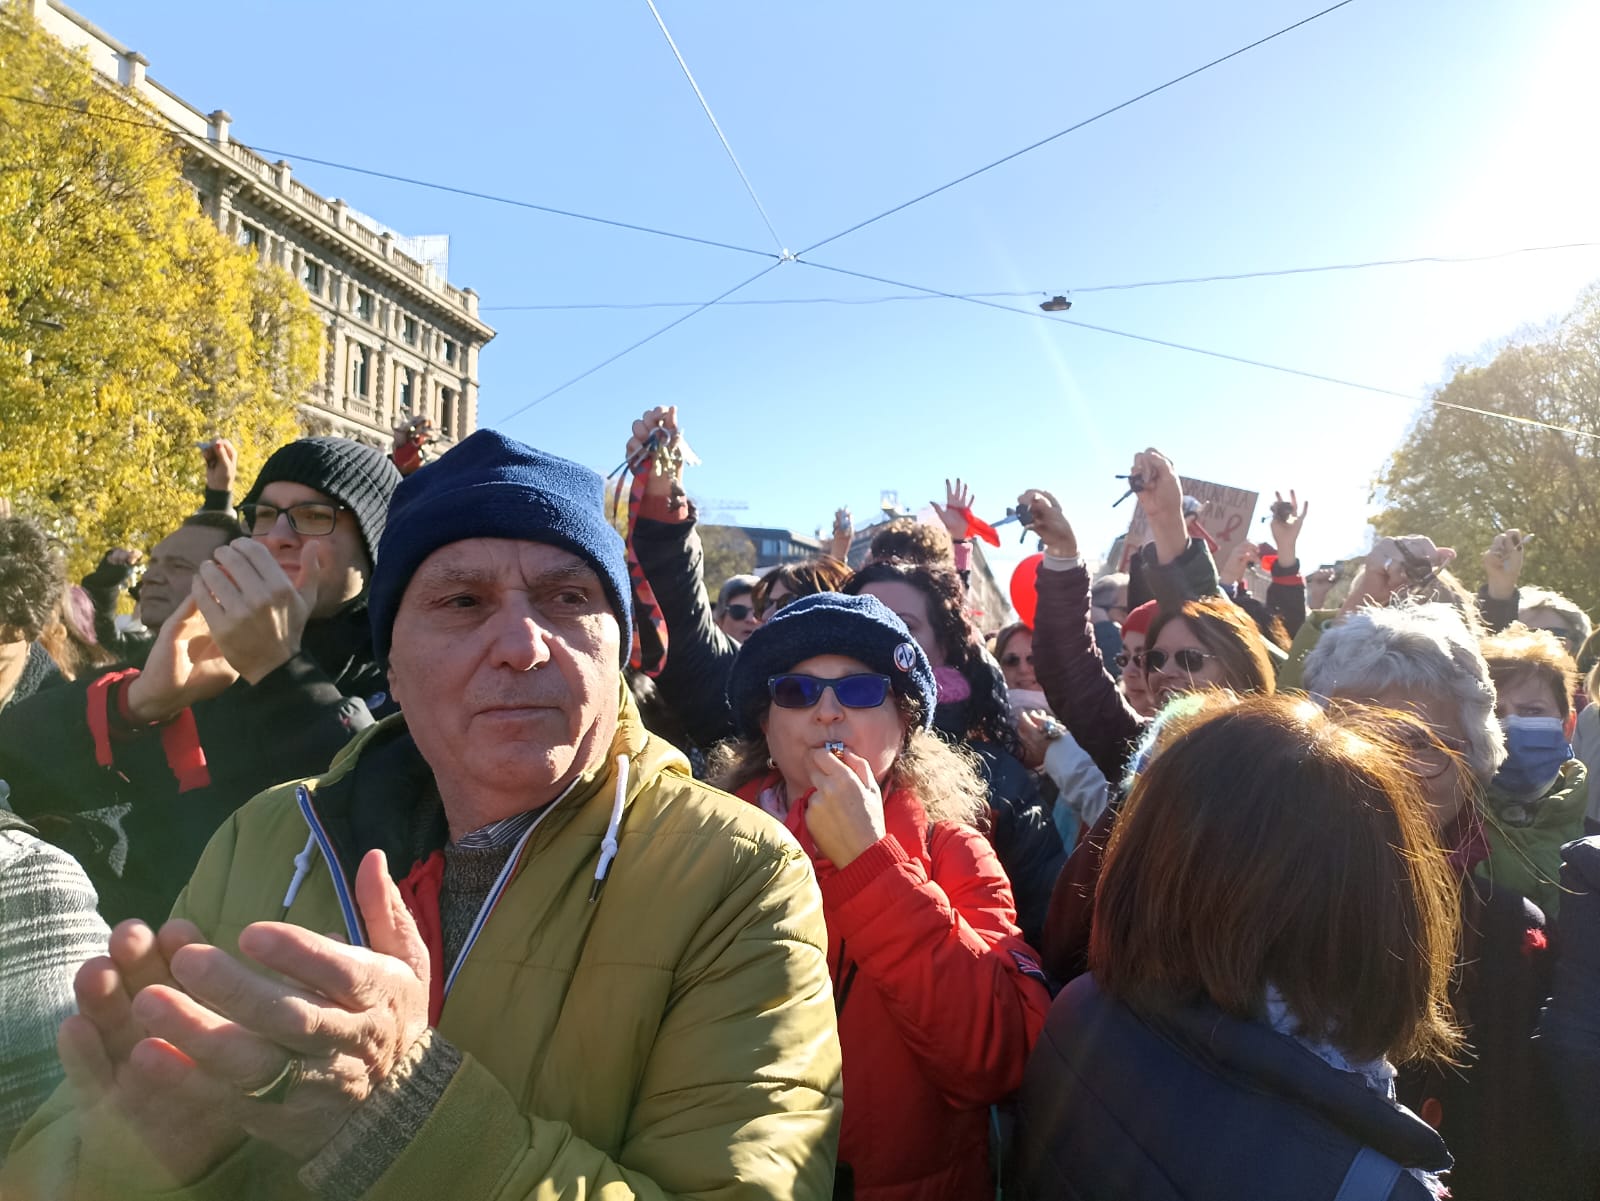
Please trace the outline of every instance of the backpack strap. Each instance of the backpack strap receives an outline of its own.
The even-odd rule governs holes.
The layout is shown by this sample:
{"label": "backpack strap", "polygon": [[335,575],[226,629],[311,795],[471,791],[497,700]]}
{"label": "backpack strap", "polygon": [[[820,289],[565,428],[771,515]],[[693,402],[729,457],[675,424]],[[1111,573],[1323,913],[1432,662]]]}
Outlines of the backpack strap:
{"label": "backpack strap", "polygon": [[1371,1148],[1362,1147],[1348,1170],[1334,1201],[1383,1201],[1388,1198],[1402,1171],[1399,1164]]}

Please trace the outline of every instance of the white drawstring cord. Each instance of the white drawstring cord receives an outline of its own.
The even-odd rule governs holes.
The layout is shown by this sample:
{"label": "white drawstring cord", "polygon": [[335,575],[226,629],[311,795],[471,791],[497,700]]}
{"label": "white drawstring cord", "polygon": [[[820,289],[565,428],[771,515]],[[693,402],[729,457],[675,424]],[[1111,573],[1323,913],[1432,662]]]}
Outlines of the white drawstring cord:
{"label": "white drawstring cord", "polygon": [[590,903],[597,901],[602,886],[606,879],[612,862],[618,851],[618,835],[623,815],[629,776],[629,760],[626,754],[616,756],[617,779],[609,823],[601,845],[601,852],[589,898]]}
{"label": "white drawstring cord", "polygon": [[309,835],[303,850],[293,860],[295,870],[281,906],[286,910],[292,905],[302,884],[310,872],[317,844],[315,832]]}

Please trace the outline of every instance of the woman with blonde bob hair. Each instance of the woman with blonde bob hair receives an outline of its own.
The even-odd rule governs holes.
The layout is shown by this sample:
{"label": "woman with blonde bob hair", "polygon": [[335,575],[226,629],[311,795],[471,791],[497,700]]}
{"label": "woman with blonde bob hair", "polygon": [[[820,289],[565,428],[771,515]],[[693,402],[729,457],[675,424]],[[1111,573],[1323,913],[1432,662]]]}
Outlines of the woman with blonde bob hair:
{"label": "woman with blonde bob hair", "polygon": [[1426,800],[1406,765],[1413,746],[1434,741],[1424,725],[1409,716],[1355,705],[1324,710],[1303,697],[1205,701],[1168,734],[1133,786],[1111,839],[1098,889],[1089,968],[1056,999],[1021,1093],[1020,1169],[1025,1197],[1334,1197],[1421,1199],[1439,1195],[1450,1155],[1433,1129],[1394,1101],[1394,1060],[1448,1056],[1459,1043],[1445,1000],[1458,937],[1456,882],[1436,843]]}
{"label": "woman with blonde bob hair", "polygon": [[840,1132],[839,1169],[859,1201],[939,1201],[992,1196],[987,1107],[1014,1092],[1049,1003],[1041,970],[1019,932],[1010,884],[977,823],[987,793],[969,754],[941,740],[931,729],[937,694],[933,667],[903,622],[876,597],[821,593],[793,602],[749,637],[734,663],[727,696],[739,734],[713,756],[711,781],[757,804],[791,830],[815,866],[826,924],[845,1083],[846,1115]]}

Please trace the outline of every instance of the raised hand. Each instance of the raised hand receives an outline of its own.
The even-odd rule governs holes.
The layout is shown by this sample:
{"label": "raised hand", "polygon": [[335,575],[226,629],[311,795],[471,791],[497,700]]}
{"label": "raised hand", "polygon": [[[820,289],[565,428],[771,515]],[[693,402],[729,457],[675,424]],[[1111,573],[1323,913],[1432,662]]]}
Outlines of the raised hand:
{"label": "raised hand", "polygon": [[1531,537],[1516,529],[1511,529],[1496,535],[1482,560],[1486,576],[1488,596],[1497,600],[1510,601],[1515,594],[1524,565],[1526,540]]}
{"label": "raised hand", "polygon": [[192,594],[162,625],[141,673],[128,685],[126,695],[129,712],[136,722],[167,722],[191,704],[217,696],[238,679],[240,674],[224,654]]}
{"label": "raised hand", "polygon": [[1136,494],[1137,502],[1146,515],[1156,548],[1158,561],[1164,564],[1174,562],[1189,546],[1188,524],[1183,515],[1183,497],[1181,480],[1171,460],[1153,447],[1135,455],[1129,475],[1142,477],[1143,489]]}
{"label": "raised hand", "polygon": [[1321,568],[1305,576],[1307,595],[1307,606],[1311,609],[1319,609],[1323,607],[1327,598],[1338,578],[1338,572],[1331,568]]}
{"label": "raised hand", "polygon": [[1032,512],[1032,532],[1041,539],[1046,553],[1052,557],[1070,559],[1078,557],[1079,552],[1074,531],[1066,518],[1059,502],[1050,492],[1031,488],[1018,496],[1017,507],[1027,506]]}
{"label": "raised hand", "polygon": [[206,488],[231,493],[237,476],[237,450],[228,439],[219,437],[202,451],[206,470]]}
{"label": "raised hand", "polygon": [[1430,538],[1419,534],[1380,538],[1367,557],[1363,571],[1355,582],[1343,607],[1346,612],[1370,604],[1387,605],[1396,594],[1403,593],[1422,582],[1417,576],[1436,572],[1455,559],[1454,549],[1437,547]]}
{"label": "raised hand", "polygon": [[1309,501],[1300,506],[1296,492],[1291,490],[1290,498],[1286,503],[1280,492],[1275,492],[1275,500],[1271,525],[1271,529],[1280,564],[1287,568],[1298,566],[1297,542],[1306,516],[1309,510]]}
{"label": "raised hand", "polygon": [[849,550],[854,538],[854,529],[852,515],[848,507],[842,507],[836,510],[830,543],[830,554],[841,562],[847,562]]}
{"label": "raised hand", "polygon": [[975,498],[961,479],[957,478],[953,481],[946,479],[946,501],[942,506],[937,502],[930,502],[952,538],[958,540],[967,537],[968,520],[960,510],[970,511]]}
{"label": "raised hand", "polygon": [[[683,439],[676,406],[659,406],[646,411],[641,418],[633,423],[626,447],[626,460],[634,473],[645,477],[645,495],[668,498],[682,495],[680,473]],[[653,435],[656,440],[654,445],[649,444]]]}
{"label": "raised hand", "polygon": [[1244,578],[1249,568],[1259,562],[1259,552],[1256,546],[1247,541],[1243,541],[1234,547],[1219,573],[1219,579],[1224,585],[1233,586]]}
{"label": "raised hand", "polygon": [[246,537],[223,547],[197,570],[191,594],[210,630],[214,642],[238,674],[254,685],[299,652],[304,631],[317,602],[328,551],[321,539],[308,539],[301,556],[302,574],[298,584],[291,580],[264,543]]}

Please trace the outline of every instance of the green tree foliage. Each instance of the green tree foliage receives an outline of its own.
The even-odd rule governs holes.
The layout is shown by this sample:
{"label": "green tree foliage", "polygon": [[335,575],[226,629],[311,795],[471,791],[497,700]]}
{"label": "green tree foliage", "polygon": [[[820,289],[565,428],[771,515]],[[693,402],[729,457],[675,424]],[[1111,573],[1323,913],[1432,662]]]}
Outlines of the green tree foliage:
{"label": "green tree foliage", "polygon": [[1375,496],[1387,506],[1372,522],[1380,535],[1422,533],[1460,553],[1453,570],[1474,587],[1482,582],[1481,555],[1497,532],[1511,527],[1534,532],[1522,581],[1566,593],[1592,614],[1600,613],[1600,355],[1600,287],[1588,289],[1572,312],[1549,329],[1515,339],[1485,363],[1460,366],[1434,397],[1438,400],[1582,431],[1590,437],[1558,432],[1434,405],[1420,417],[1377,480]]}
{"label": "green tree foliage", "polygon": [[321,364],[321,327],[302,289],[280,269],[260,267],[254,255],[230,243],[198,209],[195,192],[182,178],[180,137],[140,123],[158,121],[127,91],[106,86],[86,63],[33,25],[24,5],[0,8],[0,79],[36,105],[0,99],[0,491],[19,513],[36,516],[64,541],[75,570],[85,569],[109,546],[147,547],[198,507],[204,467],[194,444],[223,433],[240,449],[240,479],[248,481],[271,449],[296,436],[295,403],[308,389]]}
{"label": "green tree foliage", "polygon": [[723,583],[731,576],[753,572],[756,559],[755,547],[748,534],[737,526],[701,525],[698,530],[704,551],[703,576],[708,595],[715,600]]}

